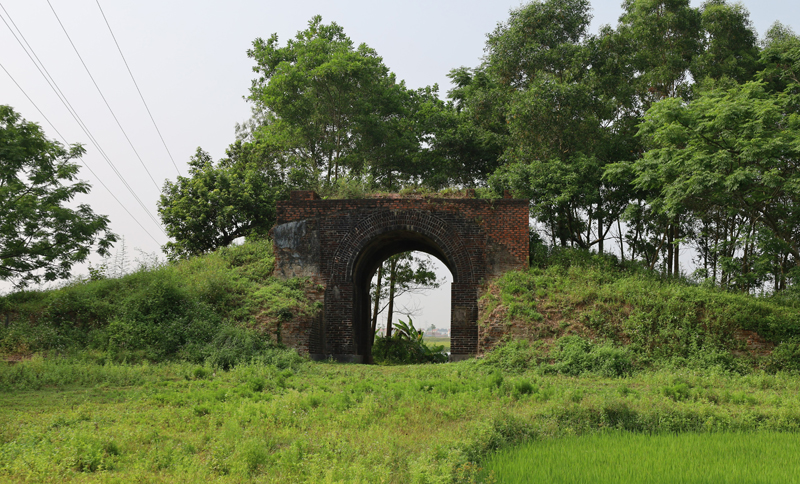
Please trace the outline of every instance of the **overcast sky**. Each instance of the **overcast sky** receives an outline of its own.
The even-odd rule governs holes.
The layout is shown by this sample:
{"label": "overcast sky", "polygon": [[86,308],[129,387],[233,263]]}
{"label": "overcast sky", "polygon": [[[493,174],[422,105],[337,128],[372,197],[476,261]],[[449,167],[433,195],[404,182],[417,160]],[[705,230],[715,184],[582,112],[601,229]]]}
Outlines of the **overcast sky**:
{"label": "overcast sky", "polygon": [[[282,43],[304,28],[311,17],[320,14],[326,24],[335,20],[356,44],[366,43],[382,56],[386,65],[412,89],[438,83],[443,97],[449,87],[448,72],[455,67],[479,65],[486,35],[507,18],[509,10],[521,6],[520,1],[348,1],[206,1],[98,0],[175,163],[171,160],[144,107],[95,0],[41,0],[0,0],[0,63],[7,73],[0,69],[0,104],[9,104],[26,119],[41,124],[49,137],[63,142],[57,131],[70,143],[83,143],[88,151],[83,161],[97,176],[82,168],[81,177],[93,185],[92,193],[79,201],[110,217],[113,231],[124,237],[130,254],[137,248],[150,253],[158,252],[167,239],[157,223],[156,203],[163,181],[186,173],[186,162],[199,145],[219,159],[234,138],[234,124],[249,118],[249,106],[244,100],[253,77],[252,62],[245,54],[254,39],[277,33]],[[800,11],[793,2],[774,0],[743,1],[760,35],[776,20],[800,30]],[[15,34],[23,36],[106,155],[146,207],[141,207],[61,102],[8,28],[16,24]],[[593,1],[593,31],[603,24],[615,24],[621,12],[620,0]],[[131,142],[127,140],[77,56],[73,43]]]}

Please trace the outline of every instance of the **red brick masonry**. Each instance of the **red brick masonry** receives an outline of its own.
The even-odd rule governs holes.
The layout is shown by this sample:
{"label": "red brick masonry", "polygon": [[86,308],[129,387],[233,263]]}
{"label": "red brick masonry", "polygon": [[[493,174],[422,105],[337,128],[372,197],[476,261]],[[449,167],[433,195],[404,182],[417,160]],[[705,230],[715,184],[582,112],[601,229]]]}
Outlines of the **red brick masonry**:
{"label": "red brick masonry", "polygon": [[317,298],[324,291],[324,311],[314,322],[298,321],[283,327],[284,342],[317,358],[333,357],[345,361],[368,361],[371,348],[369,333],[369,281],[380,263],[393,254],[408,250],[420,250],[438,257],[453,273],[451,296],[451,349],[454,360],[476,354],[478,338],[477,319],[477,301],[482,285],[507,271],[528,268],[528,201],[505,198],[492,200],[465,198],[457,199],[375,198],[348,200],[321,200],[315,192],[294,191],[289,201],[278,202],[276,227],[272,231],[276,254],[276,275],[280,277],[307,277],[313,280]]}

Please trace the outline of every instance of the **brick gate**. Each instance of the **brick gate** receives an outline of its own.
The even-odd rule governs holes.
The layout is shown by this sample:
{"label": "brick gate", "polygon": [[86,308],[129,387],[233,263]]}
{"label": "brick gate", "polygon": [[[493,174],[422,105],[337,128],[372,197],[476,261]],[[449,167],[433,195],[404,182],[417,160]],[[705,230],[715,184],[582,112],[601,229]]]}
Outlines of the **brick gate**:
{"label": "brick gate", "polygon": [[314,191],[293,191],[289,201],[278,202],[276,226],[272,230],[276,260],[275,276],[283,278],[304,277],[311,279],[309,297],[324,300],[322,313],[310,321],[291,321],[282,328],[283,342],[316,359],[333,358],[340,361],[361,362],[369,361],[372,341],[370,333],[369,292],[370,282],[379,265],[390,256],[405,251],[423,251],[440,259],[452,273],[451,298],[451,359],[458,360],[474,356],[478,348],[478,298],[484,283],[508,271],[528,268],[528,201],[508,198],[491,200],[468,198],[401,198],[397,196],[351,200],[321,200]]}

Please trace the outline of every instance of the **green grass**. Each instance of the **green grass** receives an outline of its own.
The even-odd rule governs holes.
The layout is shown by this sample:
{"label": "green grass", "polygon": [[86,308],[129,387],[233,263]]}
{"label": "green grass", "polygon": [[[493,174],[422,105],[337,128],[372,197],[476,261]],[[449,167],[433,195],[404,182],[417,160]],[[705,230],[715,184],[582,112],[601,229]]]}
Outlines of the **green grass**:
{"label": "green grass", "polygon": [[714,484],[737,483],[800,483],[800,435],[788,433],[725,433],[648,435],[619,432],[607,433],[535,442],[502,451],[487,460],[483,472],[484,479],[503,484],[523,483],[527,484],[590,483],[619,484],[635,483],[664,484],[681,483]]}
{"label": "green grass", "polygon": [[444,346],[444,351],[449,352],[450,350],[450,337],[434,337],[424,336],[424,342],[429,346]]}
{"label": "green grass", "polygon": [[[481,299],[479,324],[507,325],[526,338],[544,342],[542,354],[546,357],[565,348],[559,341],[563,337],[579,337],[599,346],[605,345],[604,352],[622,351],[630,370],[690,366],[698,368],[721,366],[729,370],[748,372],[755,368],[770,371],[781,369],[800,370],[800,308],[790,294],[768,297],[756,297],[693,284],[686,281],[665,278],[632,264],[619,264],[612,257],[595,255],[575,250],[555,251],[545,265],[522,272],[509,272],[492,282]],[[751,352],[741,330],[757,332],[764,339],[776,345],[775,351],[762,350]]]}
{"label": "green grass", "polygon": [[104,363],[41,357],[13,365],[0,364],[0,482],[339,482],[436,483],[471,482],[478,478],[476,464],[499,450],[531,440],[553,440],[619,429],[647,434],[654,432],[800,432],[800,379],[793,375],[756,373],[744,376],[719,372],[663,371],[620,378],[539,374],[535,369],[510,374],[491,362],[468,361],[455,364],[382,367],[308,362],[276,349],[267,359],[238,365],[229,370],[187,363],[135,364]]}
{"label": "green grass", "polygon": [[[271,276],[274,260],[269,242],[261,240],[169,265],[142,268],[120,279],[79,280],[55,291],[28,291],[0,297],[0,314],[10,316],[10,327],[0,326],[0,357],[24,360],[15,365],[0,362],[0,482],[348,482],[425,483],[480,482],[479,465],[496,452],[528,441],[561,442],[573,437],[622,431],[645,435],[667,433],[774,432],[800,433],[800,313],[790,298],[754,298],[666,280],[615,264],[610,259],[574,252],[554,256],[549,266],[508,274],[494,281],[482,302],[481,317],[496,317],[492,324],[516,323],[534,343],[511,341],[480,359],[445,365],[374,366],[313,363],[271,341],[281,320],[320,310],[304,298],[305,280],[279,281]],[[777,344],[771,354],[751,356],[735,336],[737,329],[755,330]]]}
{"label": "green grass", "polygon": [[87,350],[99,359],[121,362],[147,360],[153,362],[182,360],[198,363],[206,362],[222,367],[247,360],[262,351],[278,338],[280,322],[296,317],[309,316],[320,308],[306,300],[305,290],[310,282],[299,279],[282,281],[272,277],[274,262],[271,241],[261,240],[221,249],[213,253],[169,264],[144,266],[120,278],[77,279],[56,290],[16,292],[0,297],[0,319],[8,318],[10,325],[0,324],[0,359],[13,359],[39,352],[51,354],[83,354]]}

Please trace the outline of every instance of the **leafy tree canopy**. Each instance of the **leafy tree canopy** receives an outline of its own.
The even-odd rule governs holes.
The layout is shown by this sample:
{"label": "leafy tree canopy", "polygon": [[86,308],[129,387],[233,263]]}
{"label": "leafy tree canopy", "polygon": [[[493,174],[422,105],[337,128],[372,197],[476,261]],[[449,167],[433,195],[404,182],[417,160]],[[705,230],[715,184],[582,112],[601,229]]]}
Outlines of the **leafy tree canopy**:
{"label": "leafy tree canopy", "polygon": [[65,206],[79,194],[86,194],[91,190],[88,183],[77,181],[79,166],[71,161],[85,153],[81,145],[73,145],[68,150],[57,142],[48,140],[38,125],[24,120],[11,107],[0,105],[0,215],[0,279],[10,281],[20,287],[35,283],[69,277],[73,264],[85,261],[96,244],[98,254],[105,255],[118,237],[108,230],[109,218],[94,213],[88,205],[80,204],[75,209]]}
{"label": "leafy tree canopy", "polygon": [[158,205],[159,214],[169,236],[175,239],[163,246],[170,259],[201,254],[231,244],[236,238],[260,235],[265,236],[274,223],[276,214],[276,201],[288,195],[286,185],[280,172],[272,167],[257,144],[238,141],[227,150],[228,157],[214,164],[209,154],[199,148],[190,161],[189,177],[178,177],[177,182],[166,181]]}
{"label": "leafy tree canopy", "polygon": [[800,172],[797,166],[800,155],[800,114],[787,112],[788,97],[779,93],[769,93],[761,82],[749,82],[742,85],[724,86],[710,86],[689,104],[674,98],[657,103],[649,110],[640,132],[648,139],[651,149],[634,165],[637,176],[634,182],[638,187],[657,191],[657,199],[652,201],[668,213],[676,214],[687,209],[706,209],[710,207],[722,207],[734,210],[766,226],[794,257],[795,261],[800,261]]}
{"label": "leafy tree canopy", "polygon": [[419,131],[414,113],[419,105],[426,103],[426,90],[411,91],[395,79],[376,52],[365,44],[355,46],[336,22],[325,26],[318,15],[310,21],[306,30],[300,32],[283,47],[274,33],[268,40],[256,39],[247,54],[257,62],[254,70],[259,76],[252,83],[248,99],[265,114],[263,123],[254,135],[272,148],[287,169],[303,171],[310,186],[329,185],[342,176],[370,176],[377,185],[387,188],[396,188],[418,173],[415,163],[424,135]]}

